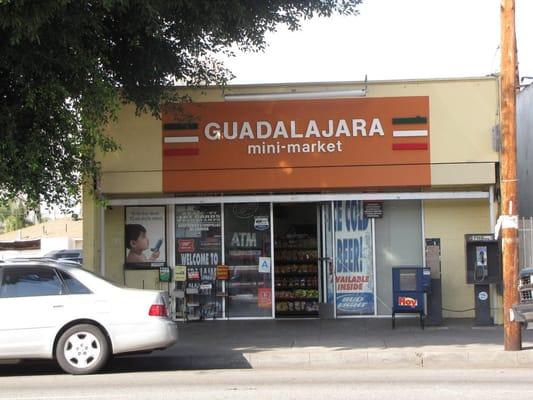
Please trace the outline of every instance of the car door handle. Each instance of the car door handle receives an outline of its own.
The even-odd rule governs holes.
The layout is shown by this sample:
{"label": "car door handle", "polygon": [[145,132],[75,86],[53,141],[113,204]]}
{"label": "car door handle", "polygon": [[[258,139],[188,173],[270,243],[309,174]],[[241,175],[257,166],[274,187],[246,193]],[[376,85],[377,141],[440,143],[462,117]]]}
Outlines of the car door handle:
{"label": "car door handle", "polygon": [[63,305],[53,305],[54,310],[55,309],[59,308],[63,308],[65,306]]}

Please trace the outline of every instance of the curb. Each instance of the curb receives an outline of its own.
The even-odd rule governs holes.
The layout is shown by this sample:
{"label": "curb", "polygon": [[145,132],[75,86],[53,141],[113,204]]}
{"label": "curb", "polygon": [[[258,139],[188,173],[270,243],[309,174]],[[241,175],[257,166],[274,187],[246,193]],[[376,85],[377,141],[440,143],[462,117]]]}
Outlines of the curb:
{"label": "curb", "polygon": [[473,351],[468,352],[454,351],[450,352],[428,351],[369,351],[294,352],[266,352],[202,356],[180,356],[172,357],[175,364],[185,369],[244,369],[297,368],[338,368],[342,369],[391,368],[484,368],[492,369],[509,368],[533,368],[533,351],[525,351],[513,352],[495,351],[491,352]]}

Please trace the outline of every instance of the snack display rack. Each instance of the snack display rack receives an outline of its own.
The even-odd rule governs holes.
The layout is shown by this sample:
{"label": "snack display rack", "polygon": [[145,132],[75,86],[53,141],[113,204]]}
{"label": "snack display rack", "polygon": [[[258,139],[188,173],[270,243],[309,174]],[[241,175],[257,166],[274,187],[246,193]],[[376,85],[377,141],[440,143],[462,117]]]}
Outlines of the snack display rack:
{"label": "snack display rack", "polygon": [[186,267],[182,266],[177,266],[174,270],[172,274],[170,295],[171,299],[171,316],[172,320],[177,321],[184,321],[186,314]]}
{"label": "snack display rack", "polygon": [[276,240],[275,281],[276,317],[291,316],[314,316],[318,315],[319,308],[318,253],[316,239],[310,237],[284,238]]}
{"label": "snack display rack", "polygon": [[183,321],[185,318],[185,282],[175,282],[174,287],[170,294],[171,294],[171,306],[172,304],[171,316],[172,320],[177,321]]}
{"label": "snack display rack", "polygon": [[189,321],[195,321],[213,319],[217,318],[221,312],[221,305],[220,294],[216,292],[219,284],[216,279],[215,272],[216,268],[187,267],[186,274],[186,280],[183,282],[176,282],[176,288],[174,289],[173,296],[175,298],[174,317],[175,320],[183,319]]}
{"label": "snack display rack", "polygon": [[201,281],[199,268],[187,267],[187,278],[185,290],[185,316],[187,321],[197,321],[201,319],[200,296],[200,283]]}

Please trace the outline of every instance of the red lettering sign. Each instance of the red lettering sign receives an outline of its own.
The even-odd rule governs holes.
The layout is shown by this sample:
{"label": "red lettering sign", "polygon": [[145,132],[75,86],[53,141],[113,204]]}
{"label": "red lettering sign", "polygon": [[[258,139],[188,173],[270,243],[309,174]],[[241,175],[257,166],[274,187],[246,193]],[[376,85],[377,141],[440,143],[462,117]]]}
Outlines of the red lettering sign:
{"label": "red lettering sign", "polygon": [[194,252],[195,250],[195,244],[194,239],[181,239],[183,240],[178,240],[178,252],[182,253],[187,252]]}
{"label": "red lettering sign", "polygon": [[367,275],[357,275],[355,276],[338,276],[337,278],[337,282],[340,283],[368,283],[369,281],[369,276]]}
{"label": "red lettering sign", "polygon": [[410,297],[406,297],[400,296],[398,298],[398,302],[399,306],[409,307],[412,308],[416,308],[418,304],[418,300]]}

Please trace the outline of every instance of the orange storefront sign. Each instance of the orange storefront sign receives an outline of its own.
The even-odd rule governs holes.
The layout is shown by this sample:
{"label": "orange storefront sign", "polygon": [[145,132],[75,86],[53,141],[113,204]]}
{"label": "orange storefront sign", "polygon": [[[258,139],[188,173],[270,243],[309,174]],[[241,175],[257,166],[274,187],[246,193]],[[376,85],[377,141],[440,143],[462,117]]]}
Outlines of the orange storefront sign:
{"label": "orange storefront sign", "polygon": [[217,265],[216,272],[216,279],[219,280],[229,280],[229,267],[225,265]]}
{"label": "orange storefront sign", "polygon": [[278,190],[287,191],[418,186],[430,186],[429,97],[397,97],[393,98],[373,98],[252,102],[221,102],[184,104],[179,109],[167,105],[163,114],[163,187],[165,192],[262,191]]}

